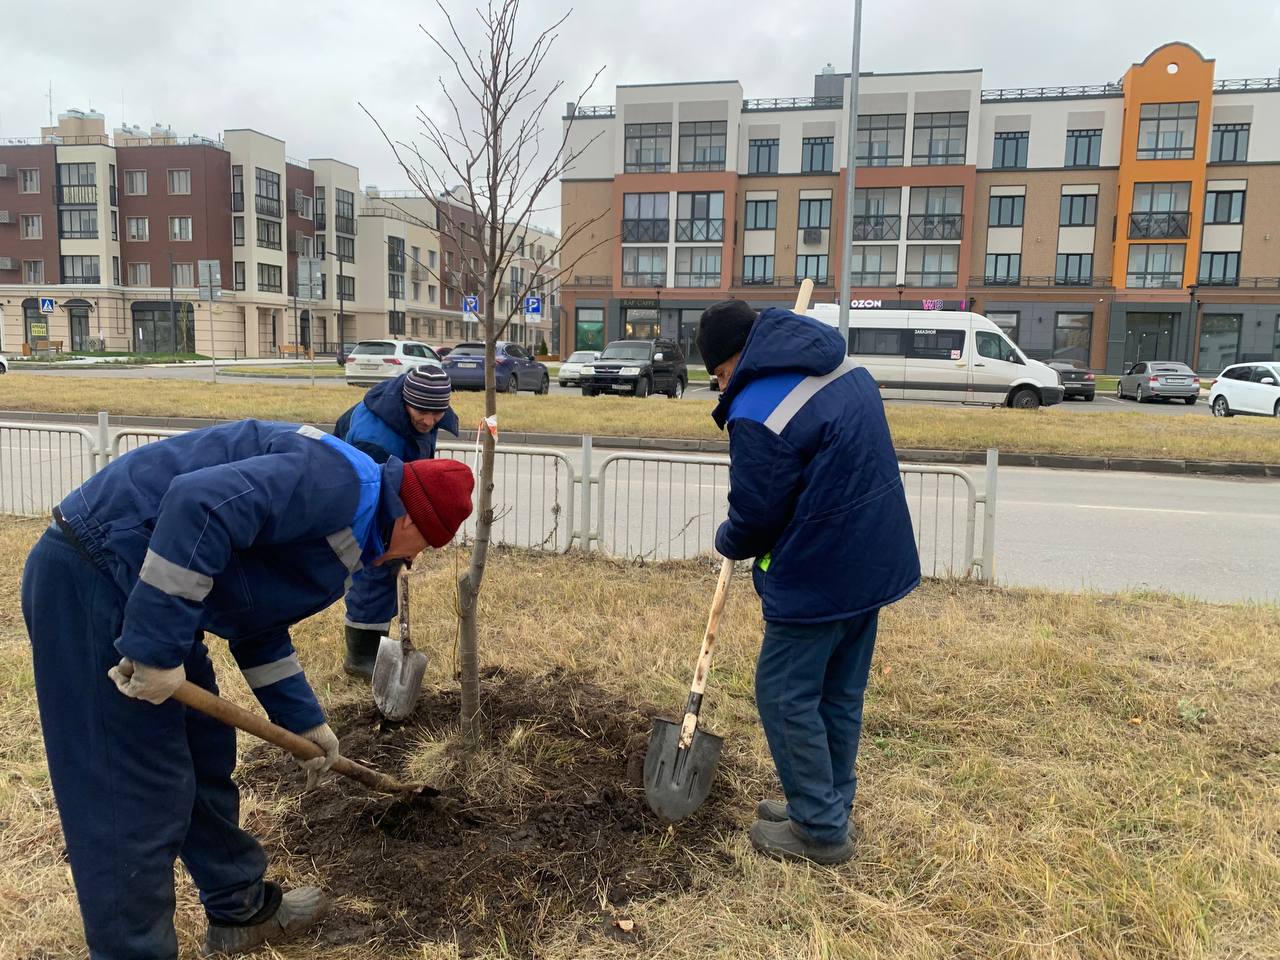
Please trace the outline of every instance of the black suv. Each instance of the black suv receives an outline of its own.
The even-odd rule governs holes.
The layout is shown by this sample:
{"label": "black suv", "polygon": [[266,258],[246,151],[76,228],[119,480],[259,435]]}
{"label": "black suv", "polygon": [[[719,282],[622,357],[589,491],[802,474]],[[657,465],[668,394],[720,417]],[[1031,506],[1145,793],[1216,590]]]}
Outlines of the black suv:
{"label": "black suv", "polygon": [[599,393],[618,393],[644,397],[652,393],[662,393],[672,398],[682,397],[688,382],[686,360],[676,342],[668,339],[649,340],[622,340],[609,343],[596,361],[583,366],[580,381],[583,396],[594,396]]}

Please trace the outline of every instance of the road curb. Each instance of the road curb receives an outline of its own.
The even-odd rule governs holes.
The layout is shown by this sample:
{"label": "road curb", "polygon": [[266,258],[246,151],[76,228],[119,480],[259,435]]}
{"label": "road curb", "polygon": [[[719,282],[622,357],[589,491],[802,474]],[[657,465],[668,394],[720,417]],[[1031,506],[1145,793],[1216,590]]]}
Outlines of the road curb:
{"label": "road curb", "polygon": [[[1125,472],[1280,479],[1280,464],[1193,460],[1079,456],[1072,455],[1005,452],[999,456],[1002,466],[1092,471],[1099,470]],[[599,449],[624,449],[691,454],[727,454],[729,447],[727,441],[703,439],[641,438],[610,436],[593,436],[593,447]],[[897,452],[900,462],[948,465],[980,465],[985,463],[985,450],[969,451],[901,448]],[[131,416],[111,416],[111,426],[143,429],[190,430],[234,421],[190,418]],[[0,421],[69,424],[97,424],[96,415],[0,410]],[[511,431],[500,434],[504,443],[529,446],[576,447],[582,443],[582,435],[533,433]],[[321,430],[331,431],[332,424],[312,424]]]}

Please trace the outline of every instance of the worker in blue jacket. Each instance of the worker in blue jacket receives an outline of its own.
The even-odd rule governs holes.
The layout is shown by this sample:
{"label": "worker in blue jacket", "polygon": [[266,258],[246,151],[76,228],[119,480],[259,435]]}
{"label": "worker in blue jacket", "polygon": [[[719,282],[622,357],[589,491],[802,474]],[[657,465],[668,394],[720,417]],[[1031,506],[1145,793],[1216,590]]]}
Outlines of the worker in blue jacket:
{"label": "worker in blue jacket", "polygon": [[322,747],[325,756],[301,763],[311,781],[335,761],[339,747],[292,648],[289,627],[337,601],[356,571],[411,559],[427,546],[443,547],[470,512],[473,479],[467,466],[450,460],[376,464],[362,452],[311,427],[251,420],[192,432],[139,448],[114,461],[65,498],[28,558],[21,587],[22,610],[32,645],[35,683],[49,770],[92,960],[175,960],[173,865],[180,856],[197,886],[209,923],[206,953],[236,953],[300,932],[320,919],[325,901],[315,887],[289,890],[264,879],[267,863],[263,849],[239,824],[235,730],[169,698],[185,679],[216,694],[217,687],[203,632],[226,638],[237,664],[271,720]]}
{"label": "worker in blue jacket", "polygon": [[729,432],[731,461],[727,519],[717,531],[716,550],[733,560],[753,559],[753,581],[762,601],[765,629],[756,675],[757,707],[786,800],[762,800],[749,835],[755,848],[766,855],[829,864],[844,862],[853,854],[848,821],[856,786],[855,763],[879,609],[913,591],[921,575],[906,499],[877,384],[867,371],[850,360],[836,329],[776,307],[759,313],[740,300],[718,302],[703,313],[696,340],[708,371],[718,378],[722,392],[712,417]]}
{"label": "worker in blue jacket", "polygon": [[[448,376],[440,367],[422,366],[370,388],[362,401],[344,412],[335,425],[335,435],[369,455],[378,464],[394,457],[406,463],[435,457],[438,429],[458,435],[458,419],[450,406],[451,384]],[[390,565],[357,572],[346,598],[346,619],[344,627],[346,650],[344,669],[350,675],[371,679],[381,637],[388,631],[398,609],[395,565]]]}

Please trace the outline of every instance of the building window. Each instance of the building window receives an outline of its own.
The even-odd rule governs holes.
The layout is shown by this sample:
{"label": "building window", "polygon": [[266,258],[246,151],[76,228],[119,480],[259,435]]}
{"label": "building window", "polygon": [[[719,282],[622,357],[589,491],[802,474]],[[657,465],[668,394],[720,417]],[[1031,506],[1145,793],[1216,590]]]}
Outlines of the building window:
{"label": "building window", "polygon": [[266,219],[259,217],[256,222],[257,232],[257,238],[256,242],[258,247],[277,250],[281,250],[281,224],[277,221]]}
{"label": "building window", "polygon": [[40,172],[38,168],[20,168],[18,172],[19,176],[19,193],[26,194],[36,194],[40,192]]}
{"label": "building window", "polygon": [[1021,169],[1026,168],[1028,158],[1029,132],[1003,132],[994,134],[994,145],[993,168],[1000,169]]}
{"label": "building window", "polygon": [[324,232],[315,235],[314,239],[315,243],[315,256],[322,260],[326,255],[326,240]]}
{"label": "building window", "polygon": [[119,286],[121,282],[120,260],[118,256],[112,256],[112,281],[114,285]]}
{"label": "building window", "polygon": [[1185,244],[1134,244],[1129,247],[1127,286],[1131,288],[1181,288],[1185,258]]}
{"label": "building window", "polygon": [[189,263],[173,263],[172,282],[175,287],[196,287],[193,264]]}
{"label": "building window", "polygon": [[299,192],[296,197],[297,202],[296,204],[298,217],[308,220],[313,220],[313,201],[311,197],[304,195]]}
{"label": "building window", "polygon": [[1137,159],[1188,159],[1194,156],[1195,139],[1198,108],[1197,102],[1144,104],[1140,107]]}
{"label": "building window", "polygon": [[998,326],[1003,333],[1014,343],[1018,342],[1017,335],[1019,323],[1019,313],[1015,311],[1008,312],[986,312],[986,317]]}
{"label": "building window", "polygon": [[110,205],[114,207],[118,205],[117,188],[117,166],[113,163],[108,165],[109,193],[109,199]]}
{"label": "building window", "polygon": [[389,237],[387,241],[388,253],[388,271],[404,274],[406,266],[405,242],[402,237]]}
{"label": "building window", "polygon": [[744,257],[742,281],[743,285],[767,285],[772,284],[774,277],[774,255],[752,255]]}
{"label": "building window", "polygon": [[813,279],[816,284],[822,285],[828,283],[828,255],[801,255],[796,257],[796,275],[797,281],[807,278]]}
{"label": "building window", "polygon": [[1206,224],[1241,224],[1243,220],[1243,211],[1245,196],[1245,190],[1236,191],[1211,191],[1207,193],[1205,217]]}
{"label": "building window", "polygon": [[314,225],[316,230],[324,230],[326,226],[325,189],[322,185],[314,187]]}
{"label": "building window", "polygon": [[340,235],[335,235],[335,256],[341,261],[348,263],[354,263],[355,257],[355,242],[354,238]]}
{"label": "building window", "polygon": [[255,209],[258,214],[279,219],[282,212],[280,198],[280,191],[281,179],[279,173],[255,166]]}
{"label": "building window", "polygon": [[233,246],[245,246],[245,218],[241,216],[233,217]]}
{"label": "building window", "polygon": [[[1205,373],[1216,374],[1239,360],[1240,333],[1243,317],[1238,314],[1212,314],[1206,313],[1202,322],[1198,369]],[[1254,367],[1254,381],[1259,382],[1262,376],[1271,375],[1263,368]]]}
{"label": "building window", "polygon": [[405,299],[405,278],[403,273],[390,272],[388,275],[388,293],[390,298],[402,300]]}
{"label": "building window", "polygon": [[858,165],[875,167],[902,166],[904,162],[905,124],[905,114],[875,114],[858,116],[856,155]]}
{"label": "building window", "polygon": [[913,165],[936,165],[965,164],[967,134],[967,112],[915,113],[913,144]]}
{"label": "building window", "polygon": [[403,336],[405,333],[405,311],[393,310],[388,312],[388,327],[390,335],[398,335]]}
{"label": "building window", "polygon": [[148,191],[147,170],[124,170],[125,179],[124,190],[126,196],[146,196]]}
{"label": "building window", "polygon": [[911,187],[907,240],[960,240],[962,232],[963,187]]}
{"label": "building window", "polygon": [[435,250],[427,250],[427,263],[430,270],[436,270],[438,262],[437,251]]}
{"label": "building window", "polygon": [[128,263],[128,281],[130,286],[138,286],[145,287],[151,285],[150,263]]}
{"label": "building window", "polygon": [[354,194],[350,191],[335,187],[335,231],[355,237],[356,231],[356,224],[354,210]]}
{"label": "building window", "polygon": [[1250,124],[1246,123],[1231,123],[1229,124],[1213,124],[1211,132],[1210,161],[1215,163],[1246,162],[1247,158]]}
{"label": "building window", "polygon": [[681,122],[679,132],[679,171],[720,171],[725,170],[727,121],[699,121],[697,122]]}
{"label": "building window", "polygon": [[1128,234],[1130,238],[1145,239],[1183,238],[1189,237],[1190,219],[1189,206],[1190,182],[1172,182],[1168,183],[1139,183],[1134,185],[1133,206]]}
{"label": "building window", "polygon": [[1023,195],[1004,196],[1000,195],[992,195],[989,199],[989,210],[988,225],[992,227],[1023,227],[1025,199]]}
{"label": "building window", "polygon": [[169,217],[169,237],[171,241],[192,241],[192,218],[188,216]]}
{"label": "building window", "polygon": [[1056,258],[1055,285],[1070,285],[1087,286],[1092,284],[1092,254],[1065,254],[1059,253]]}
{"label": "building window", "polygon": [[1067,130],[1064,167],[1096,167],[1100,165],[1100,150],[1102,134],[1100,129]]}
{"label": "building window", "polygon": [[245,261],[235,261],[233,265],[234,287],[235,291],[245,291]]}
{"label": "building window", "polygon": [[1056,315],[1054,338],[1053,358],[1071,362],[1080,367],[1088,367],[1091,336],[1092,313],[1061,312]]}
{"label": "building window", "polygon": [[41,215],[27,215],[25,214],[20,217],[20,239],[37,240],[42,239],[43,235],[42,230],[42,219]]}
{"label": "building window", "polygon": [[345,301],[353,301],[355,298],[355,278],[351,276],[338,276],[338,299]]}
{"label": "building window", "polygon": [[67,283],[96,284],[100,283],[99,256],[62,256],[61,261],[61,283]]}
{"label": "building window", "polygon": [[899,239],[901,218],[900,213],[901,189],[895,188],[856,188],[853,205],[853,239],[857,241],[869,241]]}
{"label": "building window", "polygon": [[906,285],[914,287],[956,287],[958,275],[959,247],[950,245],[910,245],[907,249],[907,258],[905,276]]}
{"label": "building window", "polygon": [[149,240],[149,218],[145,217],[126,217],[126,237],[128,241],[137,242],[145,242]]}
{"label": "building window", "polygon": [[799,202],[798,229],[830,229],[831,207],[832,202],[830,198],[802,198]]}
{"label": "building window", "polygon": [[420,281],[411,281],[411,299],[415,302],[419,302],[421,298],[421,285]]}
{"label": "building window", "polygon": [[625,124],[624,172],[668,172],[670,168],[670,155],[671,123],[666,123]]}
{"label": "building window", "polygon": [[666,285],[667,252],[665,248],[623,248],[622,286],[633,287],[658,287]]}
{"label": "building window", "polygon": [[574,350],[602,351],[605,345],[604,328],[604,310],[600,308],[578,307],[575,313],[575,323]]}
{"label": "building window", "polygon": [[897,277],[897,255],[898,247],[894,245],[868,246],[855,245],[852,249],[850,264],[850,283],[856,286],[885,287],[895,285]]}
{"label": "building window", "polygon": [[314,242],[313,237],[299,233],[296,234],[297,254],[301,257],[311,259],[314,253]]}
{"label": "building window", "polygon": [[1198,283],[1202,285],[1225,286],[1237,286],[1239,279],[1239,252],[1203,252],[1200,256],[1200,266]]}
{"label": "building window", "polygon": [[118,237],[119,233],[118,228],[118,211],[114,210],[110,210],[111,228],[111,237],[112,241],[118,241]]}
{"label": "building window", "polygon": [[96,173],[96,165],[92,163],[59,163],[57,167],[57,204],[66,204],[97,205]]}
{"label": "building window", "polygon": [[640,193],[624,194],[624,207],[621,234],[622,242],[666,242],[669,238],[670,227],[669,210],[669,193]]}
{"label": "building window", "polygon": [[1097,207],[1097,195],[1091,194],[1063,194],[1060,199],[1060,211],[1059,226],[1086,226],[1091,227],[1096,225]]}
{"label": "building window", "polygon": [[677,199],[676,242],[702,242],[723,240],[724,231],[723,206],[724,195],[720,192],[708,193],[679,193]]}
{"label": "building window", "polygon": [[168,195],[189,195],[191,191],[191,173],[189,169],[171,169],[167,171],[168,177]]}
{"label": "building window", "polygon": [[778,172],[779,139],[754,139],[749,141],[748,154],[748,174],[774,174]]}
{"label": "building window", "polygon": [[60,236],[64,239],[96,239],[98,235],[97,209],[93,208],[71,208],[60,210]]}
{"label": "building window", "polygon": [[428,283],[428,303],[433,304],[437,303],[437,286]]}
{"label": "building window", "polygon": [[776,228],[776,218],[777,202],[775,198],[766,200],[746,200],[744,230],[772,230]]}
{"label": "building window", "polygon": [[258,263],[258,289],[262,292],[278,293],[282,292],[282,268],[278,265],[263,263]]}
{"label": "building window", "polygon": [[809,137],[802,139],[802,152],[801,171],[806,173],[813,172],[833,172],[834,148],[834,137]]}
{"label": "building window", "polygon": [[676,271],[674,285],[678,287],[719,287],[721,280],[721,265],[722,249],[718,247],[683,247],[676,250]]}
{"label": "building window", "polygon": [[989,285],[1016,285],[1020,278],[1020,254],[987,254],[985,260],[984,282]]}
{"label": "building window", "polygon": [[26,284],[40,284],[44,282],[44,260],[23,260],[23,282]]}

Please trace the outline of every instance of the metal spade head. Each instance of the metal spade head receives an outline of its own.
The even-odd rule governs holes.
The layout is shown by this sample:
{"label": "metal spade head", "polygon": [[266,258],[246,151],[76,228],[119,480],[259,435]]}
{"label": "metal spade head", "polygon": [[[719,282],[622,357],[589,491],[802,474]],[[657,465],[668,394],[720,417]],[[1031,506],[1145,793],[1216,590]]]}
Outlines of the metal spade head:
{"label": "metal spade head", "polygon": [[698,808],[709,794],[724,742],[722,738],[696,727],[690,745],[682,750],[679,745],[682,724],[654,716],[644,767],[644,779],[647,803],[657,815],[668,821],[680,820]]}
{"label": "metal spade head", "polygon": [[384,717],[395,722],[405,720],[415,710],[427,664],[425,653],[418,651],[408,642],[384,636],[381,640],[375,662],[372,680],[373,697],[376,705]]}

